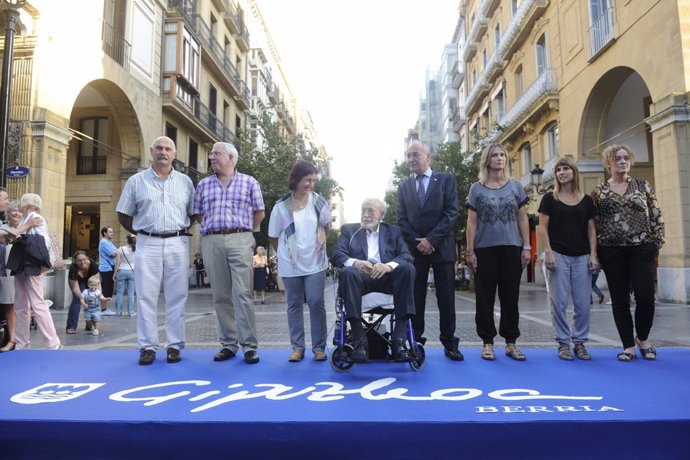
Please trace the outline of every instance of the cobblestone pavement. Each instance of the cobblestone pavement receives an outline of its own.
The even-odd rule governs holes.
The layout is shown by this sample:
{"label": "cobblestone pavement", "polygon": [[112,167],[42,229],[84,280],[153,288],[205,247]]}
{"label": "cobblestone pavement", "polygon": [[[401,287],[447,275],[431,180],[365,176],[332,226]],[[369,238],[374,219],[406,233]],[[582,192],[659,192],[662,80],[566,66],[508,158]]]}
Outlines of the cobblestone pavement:
{"label": "cobblestone pavement", "polygon": [[[101,335],[94,337],[85,332],[82,317],[78,331],[75,335],[65,335],[66,310],[51,310],[58,333],[65,348],[93,350],[114,349],[136,349],[136,318],[104,316],[100,327]],[[518,342],[521,347],[555,347],[548,300],[544,287],[531,284],[522,284],[520,298],[520,320],[521,336]],[[186,323],[186,346],[190,348],[213,349],[218,347],[217,325],[210,288],[195,289],[191,287],[185,319]],[[651,336],[656,347],[690,347],[690,306],[657,302],[655,321]],[[280,295],[276,292],[266,292],[266,304],[255,304],[256,318],[260,348],[286,348],[290,347],[286,317],[285,304],[280,303]],[[592,306],[590,340],[587,346],[602,347],[619,347],[620,343],[613,321],[610,305],[596,303]],[[457,334],[460,339],[460,347],[479,347],[481,343],[476,334],[474,322],[475,301],[473,292],[456,290]],[[427,298],[426,330],[427,347],[440,347],[435,292],[430,288]],[[329,329],[329,344],[335,317],[335,299],[333,281],[328,278],[325,295]],[[159,303],[159,325],[161,344],[165,343],[163,300],[162,294]],[[32,348],[42,348],[42,338],[37,331],[31,331]],[[310,347],[309,322],[305,317],[307,347]],[[495,343],[500,344],[502,340],[498,336]],[[496,317],[500,309],[496,306]]]}

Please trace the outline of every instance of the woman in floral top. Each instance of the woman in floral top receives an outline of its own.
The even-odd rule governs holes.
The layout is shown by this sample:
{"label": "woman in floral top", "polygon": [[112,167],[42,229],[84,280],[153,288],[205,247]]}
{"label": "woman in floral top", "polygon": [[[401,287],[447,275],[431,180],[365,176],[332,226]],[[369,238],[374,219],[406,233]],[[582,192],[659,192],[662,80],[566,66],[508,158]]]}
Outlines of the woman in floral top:
{"label": "woman in floral top", "polygon": [[[644,179],[634,178],[629,175],[634,159],[634,152],[627,145],[612,145],[603,151],[603,164],[612,177],[596,187],[592,193],[592,197],[599,214],[597,218],[597,233],[599,261],[605,273],[611,296],[613,316],[624,350],[616,357],[621,361],[631,361],[635,359],[635,343],[643,358],[650,361],[656,358],[656,351],[648,339],[653,321],[655,306],[654,294],[655,286],[656,257],[664,241],[664,224],[660,208],[651,185]],[[634,292],[636,304],[634,323],[630,307],[630,286]]]}

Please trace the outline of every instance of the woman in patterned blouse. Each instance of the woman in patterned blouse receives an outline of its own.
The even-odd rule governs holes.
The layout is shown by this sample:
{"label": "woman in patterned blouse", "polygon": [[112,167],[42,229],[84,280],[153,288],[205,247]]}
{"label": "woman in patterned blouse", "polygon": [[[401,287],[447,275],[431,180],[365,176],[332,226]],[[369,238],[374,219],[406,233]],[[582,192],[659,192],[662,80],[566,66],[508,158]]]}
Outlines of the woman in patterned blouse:
{"label": "woman in patterned blouse", "polygon": [[[652,187],[646,180],[629,176],[630,169],[634,162],[634,152],[627,145],[612,145],[603,151],[603,164],[611,175],[610,179],[597,186],[591,194],[599,214],[597,218],[597,233],[599,261],[605,273],[611,297],[614,320],[624,348],[617,356],[618,360],[628,362],[635,359],[635,343],[638,346],[641,356],[648,361],[656,358],[656,351],[648,340],[653,321],[655,306],[654,292],[655,286],[656,257],[664,241],[664,224],[661,211]],[[634,323],[630,308],[630,287],[635,295],[636,305]]]}

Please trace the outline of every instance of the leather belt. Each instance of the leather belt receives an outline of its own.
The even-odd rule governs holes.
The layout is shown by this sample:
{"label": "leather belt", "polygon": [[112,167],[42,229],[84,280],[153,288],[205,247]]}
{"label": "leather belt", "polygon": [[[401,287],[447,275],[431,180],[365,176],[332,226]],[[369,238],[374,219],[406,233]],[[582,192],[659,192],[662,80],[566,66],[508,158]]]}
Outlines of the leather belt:
{"label": "leather belt", "polygon": [[136,232],[138,233],[136,234],[142,234],[150,237],[163,238],[168,238],[180,236],[191,236],[191,234],[186,232],[185,230],[180,230],[175,232],[169,233],[151,233],[144,231],[140,230]]}
{"label": "leather belt", "polygon": [[231,234],[248,232],[252,232],[252,230],[248,229],[239,228],[235,228],[233,229],[221,230],[213,231],[209,231],[204,234],[209,235],[224,235]]}

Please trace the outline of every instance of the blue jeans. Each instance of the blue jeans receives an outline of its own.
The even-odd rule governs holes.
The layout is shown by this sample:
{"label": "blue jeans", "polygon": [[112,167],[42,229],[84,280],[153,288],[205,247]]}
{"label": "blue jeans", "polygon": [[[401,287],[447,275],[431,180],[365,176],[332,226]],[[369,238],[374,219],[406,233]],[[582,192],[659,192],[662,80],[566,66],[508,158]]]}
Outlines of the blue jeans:
{"label": "blue jeans", "polygon": [[[549,295],[551,307],[552,321],[555,332],[555,339],[560,344],[570,344],[571,340],[575,344],[580,344],[587,341],[590,327],[590,308],[592,279],[589,267],[589,254],[578,256],[567,256],[553,251],[556,261],[556,271],[547,270],[547,282],[549,286]],[[573,307],[573,327],[569,326],[567,315],[568,299],[572,297]]]}
{"label": "blue jeans", "polygon": [[327,338],[327,326],[325,306],[324,302],[325,270],[310,275],[291,277],[283,277],[287,298],[287,315],[291,346],[295,349],[305,350],[304,318],[303,313],[303,302],[306,294],[306,300],[309,307],[312,348],[313,352],[325,350]]}
{"label": "blue jeans", "polygon": [[128,313],[131,317],[135,312],[134,308],[136,304],[135,295],[134,271],[130,270],[124,270],[120,269],[117,273],[116,311],[116,315],[120,316],[122,313],[122,304],[123,294],[125,291],[125,285],[127,290],[127,297]]}

